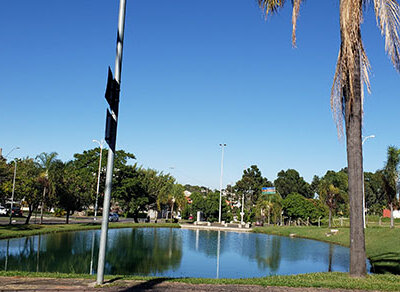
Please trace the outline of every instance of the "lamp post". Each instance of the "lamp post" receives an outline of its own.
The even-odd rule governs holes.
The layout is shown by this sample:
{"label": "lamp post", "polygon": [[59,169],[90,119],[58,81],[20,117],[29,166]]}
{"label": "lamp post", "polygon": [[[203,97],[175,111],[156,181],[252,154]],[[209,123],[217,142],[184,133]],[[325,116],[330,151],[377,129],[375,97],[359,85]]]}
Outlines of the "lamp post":
{"label": "lamp post", "polygon": [[241,225],[245,224],[244,223],[243,219],[244,221],[244,191],[242,195],[241,214],[240,212],[241,218]]}
{"label": "lamp post", "polygon": [[[364,169],[362,173],[363,191],[363,216],[364,230],[366,227],[366,207],[365,192],[364,173]],[[375,135],[370,135],[365,137],[364,137],[362,141],[362,146],[366,140],[370,138],[375,138]]]}
{"label": "lamp post", "polygon": [[222,187],[223,169],[224,151],[224,147],[225,147],[228,145],[223,143],[218,145],[221,146],[222,150],[221,167],[220,184],[220,190],[219,207],[219,223],[221,223],[221,219],[222,197]]}
{"label": "lamp post", "polygon": [[[10,211],[9,224],[12,224],[12,215],[13,205],[15,189],[15,182],[16,178],[17,162],[15,158],[14,161],[14,167],[13,184],[12,191],[11,202]],[[14,150],[18,150],[21,148],[19,147],[15,147],[4,157],[8,157]]]}
{"label": "lamp post", "polygon": [[94,221],[98,220],[97,219],[98,200],[99,190],[100,178],[101,170],[102,152],[104,144],[104,140],[99,141],[94,139],[94,140],[91,141],[98,143],[100,147],[100,153],[99,162],[98,173],[97,184],[96,195],[95,206]]}

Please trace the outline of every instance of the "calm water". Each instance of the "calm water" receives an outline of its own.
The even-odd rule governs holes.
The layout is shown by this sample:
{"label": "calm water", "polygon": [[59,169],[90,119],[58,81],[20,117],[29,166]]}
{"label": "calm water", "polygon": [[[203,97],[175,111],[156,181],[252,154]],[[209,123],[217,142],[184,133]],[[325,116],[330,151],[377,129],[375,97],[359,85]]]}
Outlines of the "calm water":
{"label": "calm water", "polygon": [[[107,245],[106,274],[129,274],[176,277],[237,278],[257,277],[275,274],[281,275],[331,271],[348,271],[349,261],[349,249],[344,247],[316,241],[260,234],[197,230],[158,228],[142,228],[138,229],[109,229],[109,240]],[[41,235],[23,238],[4,240],[0,241],[0,270],[13,270],[72,273],[95,273],[97,261],[100,230]]]}

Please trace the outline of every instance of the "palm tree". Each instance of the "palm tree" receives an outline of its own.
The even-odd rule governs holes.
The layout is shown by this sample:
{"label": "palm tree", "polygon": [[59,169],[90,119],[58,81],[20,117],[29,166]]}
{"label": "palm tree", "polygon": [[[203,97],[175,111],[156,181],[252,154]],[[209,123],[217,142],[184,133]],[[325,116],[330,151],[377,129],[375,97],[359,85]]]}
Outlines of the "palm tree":
{"label": "palm tree", "polygon": [[396,197],[397,189],[399,181],[399,173],[398,171],[400,163],[400,149],[389,145],[387,155],[387,160],[384,168],[382,174],[384,189],[385,194],[390,207],[391,215],[391,223],[390,227],[392,228],[394,227],[393,206]]}
{"label": "palm tree", "polygon": [[[369,88],[369,63],[363,45],[361,35],[361,25],[364,6],[373,1],[378,26],[385,38],[385,47],[396,69],[400,72],[400,46],[399,29],[400,9],[396,0],[340,0],[340,28],[341,42],[331,95],[331,107],[334,113],[339,135],[342,135],[342,123],[344,119],[345,124],[347,151],[350,206],[350,275],[357,277],[366,275],[365,246],[365,238],[363,224],[363,182],[362,151],[362,125],[363,83]],[[285,0],[258,0],[259,5],[267,14],[275,12],[284,5]],[[292,38],[293,46],[296,41],[296,25],[302,0],[292,0],[293,5],[292,20],[293,29]]]}
{"label": "palm tree", "polygon": [[54,152],[48,153],[43,152],[36,157],[37,162],[39,165],[43,170],[43,172],[40,178],[40,182],[42,183],[43,187],[43,193],[41,207],[41,211],[40,224],[44,223],[43,222],[43,214],[45,198],[47,189],[50,189],[50,187],[49,172],[50,168],[55,161],[58,154],[58,153]]}
{"label": "palm tree", "polygon": [[329,223],[328,227],[331,228],[332,226],[332,212],[337,206],[337,202],[340,196],[340,189],[336,187],[332,184],[327,181],[327,180],[324,179],[320,182],[319,187],[319,191],[318,193],[321,201],[325,203],[328,206],[329,210]]}

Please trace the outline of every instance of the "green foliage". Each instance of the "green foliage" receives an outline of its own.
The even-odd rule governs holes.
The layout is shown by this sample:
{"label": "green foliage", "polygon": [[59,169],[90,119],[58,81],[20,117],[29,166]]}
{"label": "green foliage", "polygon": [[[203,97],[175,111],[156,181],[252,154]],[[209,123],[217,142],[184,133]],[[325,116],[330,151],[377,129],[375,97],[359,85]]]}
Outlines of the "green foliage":
{"label": "green foliage", "polygon": [[[205,195],[196,192],[192,193],[190,197],[192,201],[192,203],[190,207],[190,211],[194,218],[194,220],[197,220],[197,211],[202,211],[206,221],[213,222],[218,221],[219,217],[219,192],[209,192]],[[230,222],[234,217],[230,208],[227,204],[224,198],[222,198],[221,207],[221,217],[222,221]]]}
{"label": "green foliage", "polygon": [[293,193],[288,195],[282,202],[282,206],[284,211],[285,216],[290,217],[293,219],[299,219],[305,220],[309,217],[310,221],[314,222],[318,220],[319,217],[325,217],[327,212],[326,208],[322,204],[319,200],[312,199],[308,199],[301,195],[297,193]]}
{"label": "green foliage", "polygon": [[63,209],[59,208],[55,208],[54,212],[54,216],[57,217],[62,217],[66,215],[66,213]]}
{"label": "green foliage", "polygon": [[13,178],[12,164],[7,164],[7,162],[4,158],[0,156],[0,203],[5,204],[6,198],[8,196],[10,187],[7,186],[10,185]]}
{"label": "green foliage", "polygon": [[396,198],[397,189],[399,181],[399,176],[400,154],[400,149],[393,146],[389,146],[387,152],[387,160],[384,168],[382,174],[383,186],[387,201],[391,203],[395,202]]}
{"label": "green foliage", "polygon": [[67,222],[68,224],[69,215],[77,210],[79,211],[88,206],[91,202],[91,195],[93,182],[85,171],[76,167],[74,161],[72,161],[65,164],[61,162],[54,165],[54,179],[57,197],[57,206],[65,210],[67,214]]}
{"label": "green foliage", "polygon": [[292,169],[288,169],[287,171],[282,170],[278,173],[277,178],[274,182],[277,191],[281,196],[284,200],[290,193],[297,193],[302,195],[307,198],[313,198],[314,194],[309,185],[299,174],[296,170]]}
{"label": "green foliage", "polygon": [[385,194],[383,186],[383,182],[382,171],[376,171],[375,173],[369,172],[364,172],[364,186],[366,203],[369,214],[377,214],[381,215],[383,210],[388,204]]}
{"label": "green foliage", "polygon": [[237,194],[236,200],[240,200],[242,194],[245,194],[246,197],[245,202],[246,207],[249,208],[253,207],[257,202],[261,194],[262,187],[270,187],[274,185],[266,178],[262,176],[261,172],[256,165],[251,165],[250,168],[244,170],[242,177],[239,181],[238,180],[233,188]]}

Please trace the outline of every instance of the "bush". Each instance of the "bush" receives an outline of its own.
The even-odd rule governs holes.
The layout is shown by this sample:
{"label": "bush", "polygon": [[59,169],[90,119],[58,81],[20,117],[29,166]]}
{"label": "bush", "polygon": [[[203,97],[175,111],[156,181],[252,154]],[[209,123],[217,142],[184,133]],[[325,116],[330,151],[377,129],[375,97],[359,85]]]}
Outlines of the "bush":
{"label": "bush", "polygon": [[310,222],[316,222],[319,217],[325,217],[328,211],[326,206],[325,206],[318,200],[312,199],[308,199],[301,195],[297,193],[290,194],[283,200],[282,205],[284,210],[284,214],[289,217],[293,219],[299,219],[306,220],[309,216]]}
{"label": "bush", "polygon": [[57,217],[62,217],[66,215],[66,211],[60,208],[56,208],[54,211],[54,216]]}

